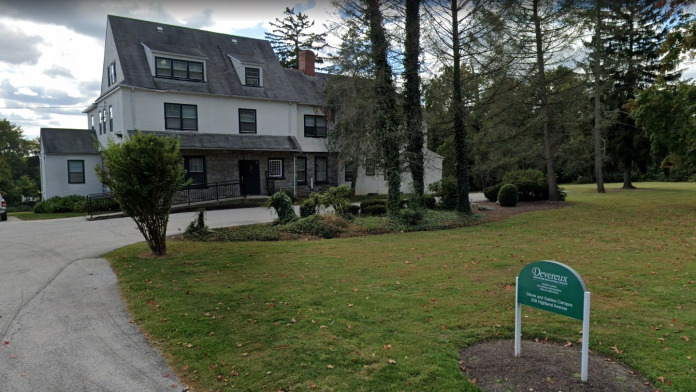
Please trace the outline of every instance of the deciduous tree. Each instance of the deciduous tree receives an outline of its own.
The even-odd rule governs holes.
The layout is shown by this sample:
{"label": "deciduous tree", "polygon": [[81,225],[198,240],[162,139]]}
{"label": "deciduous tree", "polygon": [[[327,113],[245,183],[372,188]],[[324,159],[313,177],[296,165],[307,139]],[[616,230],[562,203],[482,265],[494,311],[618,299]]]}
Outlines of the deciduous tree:
{"label": "deciduous tree", "polygon": [[173,198],[176,192],[185,185],[185,171],[180,153],[178,139],[138,133],[120,144],[110,140],[105,148],[102,148],[103,166],[95,166],[96,173],[102,183],[109,187],[124,213],[133,219],[154,255],[163,255],[167,254],[166,237],[167,226]]}

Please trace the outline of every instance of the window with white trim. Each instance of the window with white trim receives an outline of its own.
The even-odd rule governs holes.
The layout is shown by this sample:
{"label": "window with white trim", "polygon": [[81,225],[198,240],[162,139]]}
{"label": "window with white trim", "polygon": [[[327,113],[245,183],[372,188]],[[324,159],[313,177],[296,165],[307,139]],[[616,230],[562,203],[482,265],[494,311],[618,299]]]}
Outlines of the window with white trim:
{"label": "window with white trim", "polygon": [[109,106],[109,128],[110,132],[113,132],[113,110],[112,106]]}
{"label": "window with white trim", "polygon": [[102,134],[103,130],[103,112],[101,111],[99,111],[99,134]]}
{"label": "window with white trim", "polygon": [[268,161],[268,174],[269,178],[284,178],[284,164],[283,159],[274,158],[270,158]]}

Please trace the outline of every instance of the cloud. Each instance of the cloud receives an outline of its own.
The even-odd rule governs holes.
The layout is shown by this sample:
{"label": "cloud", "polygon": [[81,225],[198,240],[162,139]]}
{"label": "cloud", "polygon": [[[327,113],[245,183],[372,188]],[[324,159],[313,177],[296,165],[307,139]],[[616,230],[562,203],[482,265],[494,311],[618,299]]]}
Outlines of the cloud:
{"label": "cloud", "polygon": [[206,27],[213,26],[215,23],[212,17],[213,13],[211,9],[206,7],[200,14],[193,15],[189,17],[184,19],[184,21],[188,27],[199,29],[205,28]]}
{"label": "cloud", "polygon": [[49,69],[44,70],[43,73],[44,74],[51,77],[57,77],[61,76],[70,79],[74,79],[74,76],[70,70],[70,69],[63,67],[54,65]]}
{"label": "cloud", "polygon": [[20,31],[11,28],[0,23],[0,49],[0,62],[18,65],[23,64],[36,65],[42,54],[38,46],[45,41],[41,37],[28,35]]}
{"label": "cloud", "polygon": [[31,107],[37,105],[43,105],[55,107],[59,107],[62,109],[75,110],[80,111],[78,105],[83,105],[86,100],[84,97],[71,96],[63,90],[54,88],[47,88],[43,86],[28,86],[16,87],[12,85],[8,79],[4,79],[0,84],[0,99],[6,100],[7,106],[14,107]]}

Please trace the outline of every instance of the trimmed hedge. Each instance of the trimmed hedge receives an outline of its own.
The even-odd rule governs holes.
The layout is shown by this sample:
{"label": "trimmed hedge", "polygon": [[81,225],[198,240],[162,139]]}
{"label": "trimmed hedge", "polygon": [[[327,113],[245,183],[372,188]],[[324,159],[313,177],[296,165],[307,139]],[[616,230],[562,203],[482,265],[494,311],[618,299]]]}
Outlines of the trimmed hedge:
{"label": "trimmed hedge", "polygon": [[86,197],[77,195],[69,195],[71,196],[62,197],[56,196],[46,200],[36,203],[33,209],[34,213],[40,214],[41,213],[55,213],[78,212],[87,212],[86,203]]}
{"label": "trimmed hedge", "polygon": [[517,187],[513,184],[504,184],[500,189],[498,196],[498,201],[501,206],[509,207],[513,207],[517,205],[518,201],[518,191]]}
{"label": "trimmed hedge", "polygon": [[485,188],[483,193],[487,200],[491,202],[496,202],[498,199],[498,194],[503,184],[497,184],[492,186]]}

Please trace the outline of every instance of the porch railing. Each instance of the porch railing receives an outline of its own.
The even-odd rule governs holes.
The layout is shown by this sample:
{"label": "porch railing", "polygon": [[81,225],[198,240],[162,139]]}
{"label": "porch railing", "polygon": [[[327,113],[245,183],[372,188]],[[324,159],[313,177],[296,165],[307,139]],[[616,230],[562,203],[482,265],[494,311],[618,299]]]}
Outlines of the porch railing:
{"label": "porch railing", "polygon": [[[210,201],[218,201],[228,199],[244,197],[243,187],[240,181],[231,181],[201,185],[195,185],[186,187],[178,191],[173,198],[172,205],[189,205],[196,203]],[[111,193],[101,193],[87,195],[87,209],[90,216],[115,212],[120,211],[119,205],[115,201]]]}

